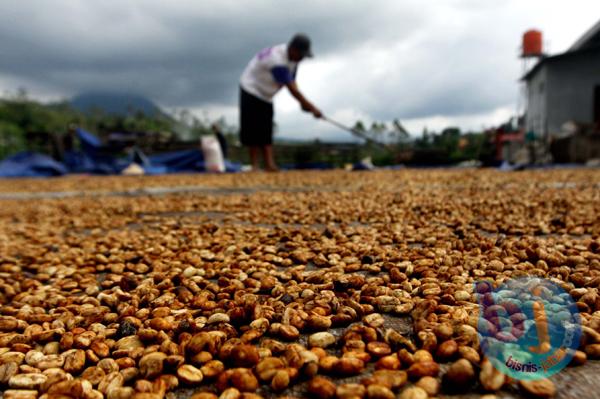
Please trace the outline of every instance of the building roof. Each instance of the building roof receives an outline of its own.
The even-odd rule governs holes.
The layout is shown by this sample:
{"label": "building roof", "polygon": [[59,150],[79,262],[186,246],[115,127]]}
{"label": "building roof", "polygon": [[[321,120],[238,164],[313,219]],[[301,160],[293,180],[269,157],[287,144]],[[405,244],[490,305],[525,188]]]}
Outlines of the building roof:
{"label": "building roof", "polygon": [[600,20],[593,26],[572,45],[567,52],[572,52],[582,50],[582,49],[594,47],[600,45]]}
{"label": "building roof", "polygon": [[600,49],[600,20],[587,31],[565,52],[561,54],[541,58],[539,62],[529,71],[522,77],[522,80],[529,80],[538,72],[545,63],[585,52],[592,49]]}

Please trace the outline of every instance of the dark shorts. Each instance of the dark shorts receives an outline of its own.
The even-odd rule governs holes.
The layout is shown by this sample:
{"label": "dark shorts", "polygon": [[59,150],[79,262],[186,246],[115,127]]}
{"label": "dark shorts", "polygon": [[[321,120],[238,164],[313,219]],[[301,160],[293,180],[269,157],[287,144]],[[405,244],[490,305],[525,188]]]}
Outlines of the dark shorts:
{"label": "dark shorts", "polygon": [[243,145],[248,146],[263,146],[272,144],[273,128],[273,104],[258,98],[240,88],[240,140]]}

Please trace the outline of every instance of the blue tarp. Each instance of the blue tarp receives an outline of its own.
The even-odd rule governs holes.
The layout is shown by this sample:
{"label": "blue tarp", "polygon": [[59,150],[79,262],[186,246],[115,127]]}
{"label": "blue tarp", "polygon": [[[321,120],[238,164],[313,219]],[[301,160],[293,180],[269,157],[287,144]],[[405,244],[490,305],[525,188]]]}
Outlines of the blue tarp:
{"label": "blue tarp", "polygon": [[92,152],[102,148],[102,143],[100,139],[96,136],[89,132],[83,129],[79,128],[75,130],[76,132],[81,144],[82,148],[87,152]]}
{"label": "blue tarp", "polygon": [[203,160],[202,153],[198,150],[186,150],[151,156],[147,156],[137,148],[130,149],[125,157],[119,158],[113,155],[123,149],[110,146],[105,146],[95,135],[82,129],[77,129],[77,135],[81,144],[81,151],[67,154],[65,161],[71,171],[79,173],[110,174],[118,174],[133,162],[137,163],[149,174],[163,174],[167,173],[200,171],[204,168],[198,168],[197,164]]}
{"label": "blue tarp", "polygon": [[67,168],[62,163],[58,162],[46,155],[37,153],[26,152],[22,152],[0,161],[0,177],[45,177],[62,175],[68,172]]}
{"label": "blue tarp", "polygon": [[334,168],[332,164],[327,162],[302,162],[304,163],[286,164],[281,166],[281,170],[328,170]]}
{"label": "blue tarp", "polygon": [[[118,158],[115,154],[123,149],[111,146],[105,146],[99,138],[93,134],[82,129],[77,129],[77,136],[81,145],[81,151],[67,151],[64,156],[64,164],[56,161],[46,155],[34,153],[19,153],[0,162],[0,177],[37,176],[41,177],[62,175],[68,173],[113,174],[119,174],[129,165],[134,162],[140,165],[147,174],[158,174],[205,171],[203,155],[199,149],[192,149],[147,156],[142,151],[135,147],[128,150],[126,156]],[[226,172],[237,172],[241,170],[241,164],[235,163],[225,160]]]}
{"label": "blue tarp", "polygon": [[231,172],[231,173],[235,172],[239,172],[242,171],[242,164],[237,162],[233,162],[227,159],[226,158],[224,162],[225,164],[225,168],[226,172]]}
{"label": "blue tarp", "polygon": [[80,143],[81,151],[68,152],[65,156],[65,163],[71,172],[78,173],[107,174],[118,174],[131,163],[131,160],[118,158],[113,154],[121,149],[105,146],[99,138],[93,134],[79,127],[76,131]]}
{"label": "blue tarp", "polygon": [[200,170],[204,170],[203,155],[201,151],[197,149],[192,149],[190,150],[185,150],[154,155],[149,156],[148,159],[151,165],[159,165],[165,167],[167,173],[196,171]]}

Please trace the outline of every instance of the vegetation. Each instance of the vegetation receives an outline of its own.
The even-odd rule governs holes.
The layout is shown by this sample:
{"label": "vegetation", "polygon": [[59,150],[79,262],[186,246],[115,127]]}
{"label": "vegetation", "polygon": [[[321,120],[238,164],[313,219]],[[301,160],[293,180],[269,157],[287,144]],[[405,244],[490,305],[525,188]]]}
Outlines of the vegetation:
{"label": "vegetation", "polygon": [[458,127],[449,127],[439,133],[431,132],[425,129],[420,138],[411,138],[407,132],[398,120],[394,120],[389,128],[384,122],[373,122],[367,130],[363,122],[359,121],[354,125],[354,129],[369,137],[374,141],[386,144],[387,148],[383,149],[374,145],[369,145],[371,154],[374,164],[379,165],[402,164],[417,165],[441,165],[454,164],[465,161],[476,160],[486,163],[492,158],[494,149],[489,135],[484,132],[469,132],[463,133]]}
{"label": "vegetation", "polygon": [[[55,144],[65,136],[73,126],[80,126],[103,137],[112,132],[133,133],[144,133],[148,137],[159,137],[159,141],[170,143],[181,143],[179,147],[192,142],[197,143],[198,138],[217,129],[224,134],[230,146],[229,157],[235,161],[247,161],[247,152],[237,146],[237,132],[222,119],[211,121],[206,116],[201,119],[186,110],[179,110],[170,115],[163,112],[157,112],[152,115],[133,110],[122,115],[106,113],[100,110],[85,112],[76,111],[67,101],[43,104],[28,98],[25,91],[0,100],[0,159],[23,150],[35,151],[55,155]],[[370,138],[373,142],[337,144],[326,144],[317,140],[313,142],[280,144],[277,154],[281,164],[309,165],[326,163],[337,166],[355,162],[370,155],[375,165],[407,164],[412,165],[437,165],[452,164],[467,160],[488,160],[494,150],[486,133],[472,132],[463,133],[457,128],[448,128],[439,133],[424,130],[420,138],[412,138],[397,119],[388,124],[381,122],[374,122],[367,126],[359,120],[353,128]],[[383,143],[386,147],[378,146],[376,142]]]}
{"label": "vegetation", "polygon": [[162,112],[147,116],[144,112],[133,110],[125,114],[106,113],[98,109],[87,112],[80,112],[75,109],[66,101],[44,104],[28,98],[24,90],[16,94],[5,98],[0,98],[0,159],[23,150],[35,151],[52,154],[53,142],[65,136],[73,126],[78,126],[100,135],[102,137],[111,132],[133,133],[146,133],[152,135],[160,135],[167,141],[179,141],[183,139],[196,140],[202,135],[212,132],[212,124],[217,125],[224,134],[232,135],[234,131],[221,120],[213,122],[206,119],[201,120],[185,110],[177,112],[173,116]]}

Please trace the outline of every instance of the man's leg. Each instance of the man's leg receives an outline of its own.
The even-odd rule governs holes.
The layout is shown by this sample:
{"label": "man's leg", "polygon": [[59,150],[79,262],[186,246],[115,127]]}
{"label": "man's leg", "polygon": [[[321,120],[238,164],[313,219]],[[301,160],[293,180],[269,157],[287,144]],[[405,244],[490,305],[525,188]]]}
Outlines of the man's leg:
{"label": "man's leg", "polygon": [[257,146],[249,146],[249,152],[251,161],[252,169],[252,170],[256,171],[259,170],[259,147]]}
{"label": "man's leg", "polygon": [[272,145],[266,145],[262,147],[263,152],[263,156],[265,160],[266,168],[266,170],[271,171],[278,171],[278,168],[274,160],[273,154],[273,150]]}

